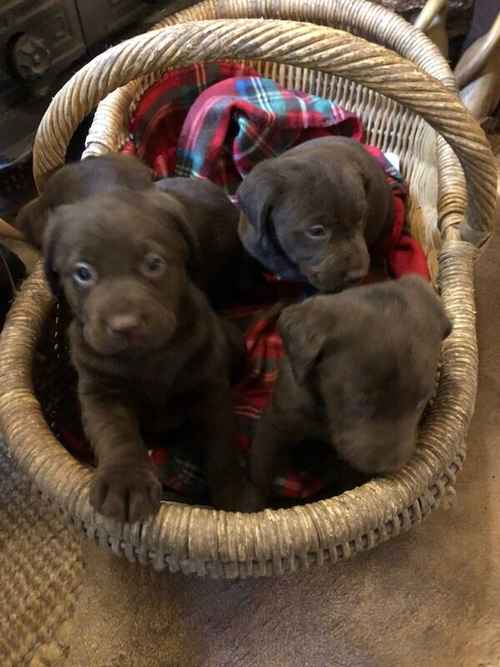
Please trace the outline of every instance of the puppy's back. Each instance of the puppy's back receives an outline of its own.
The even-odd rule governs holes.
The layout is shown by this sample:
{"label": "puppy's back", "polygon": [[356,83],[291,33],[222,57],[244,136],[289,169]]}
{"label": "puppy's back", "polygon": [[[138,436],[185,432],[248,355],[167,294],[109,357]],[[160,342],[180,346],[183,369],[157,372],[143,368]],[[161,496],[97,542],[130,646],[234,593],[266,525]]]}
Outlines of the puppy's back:
{"label": "puppy's back", "polygon": [[207,180],[195,178],[174,177],[162,179],[154,184],[156,189],[177,199],[186,209],[188,216],[187,222],[196,235],[202,254],[202,263],[203,283],[214,302],[219,304],[231,299],[233,294],[234,283],[244,256],[244,252],[238,233],[239,212],[220,187]]}
{"label": "puppy's back", "polygon": [[210,248],[213,253],[227,252],[229,246],[235,248],[239,246],[237,227],[239,216],[238,210],[230,201],[222,189],[213,183],[204,179],[176,177],[161,179],[154,184],[155,188],[160,191],[172,195],[180,201],[190,213],[190,224],[195,230],[200,243],[206,248]]}

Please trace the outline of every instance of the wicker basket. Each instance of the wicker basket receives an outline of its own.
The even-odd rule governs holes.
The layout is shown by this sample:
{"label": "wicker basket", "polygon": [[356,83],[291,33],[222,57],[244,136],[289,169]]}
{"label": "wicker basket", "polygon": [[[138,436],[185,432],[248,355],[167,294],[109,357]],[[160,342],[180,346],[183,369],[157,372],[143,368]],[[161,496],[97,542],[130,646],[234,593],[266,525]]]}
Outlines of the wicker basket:
{"label": "wicker basket", "polygon": [[34,151],[35,180],[40,188],[51,171],[63,163],[68,142],[80,121],[100,102],[87,142],[86,156],[119,149],[127,137],[128,117],[140,93],[168,68],[223,59],[250,61],[259,71],[289,87],[298,88],[332,99],[360,116],[367,127],[369,141],[398,154],[411,196],[409,215],[413,233],[422,241],[454,329],[443,350],[441,373],[435,401],[421,429],[420,445],[412,461],[398,474],[376,479],[338,497],[290,509],[243,515],[172,503],[163,504],[158,515],[143,525],[118,525],[95,514],[88,502],[90,472],[67,453],[50,430],[32,386],[35,354],[46,325],[53,320],[53,304],[40,265],[22,290],[3,333],[0,354],[0,419],[13,455],[40,491],[89,537],[115,552],[159,569],[228,577],[279,574],[327,561],[347,559],[412,528],[453,492],[456,475],[464,463],[466,436],[476,397],[477,357],[472,266],[480,245],[489,237],[496,197],[496,174],[493,159],[483,133],[456,98],[452,73],[434,45],[420,32],[384,8],[359,0],[241,0],[227,3],[209,0],[166,20],[162,28],[124,42],[97,57],[70,80],[53,101],[39,128]]}

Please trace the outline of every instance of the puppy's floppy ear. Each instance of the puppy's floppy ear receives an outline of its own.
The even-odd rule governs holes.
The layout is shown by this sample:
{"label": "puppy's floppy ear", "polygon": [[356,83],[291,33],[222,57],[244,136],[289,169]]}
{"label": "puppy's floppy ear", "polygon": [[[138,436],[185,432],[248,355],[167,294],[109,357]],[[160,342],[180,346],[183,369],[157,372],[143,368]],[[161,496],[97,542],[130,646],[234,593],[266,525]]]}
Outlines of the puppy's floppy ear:
{"label": "puppy's floppy ear", "polygon": [[325,340],[325,336],[320,323],[315,316],[314,301],[310,299],[303,303],[287,307],[282,313],[278,321],[278,330],[282,337],[285,349],[287,353],[295,380],[299,384],[303,384],[319,357]]}
{"label": "puppy's floppy ear", "polygon": [[46,228],[43,240],[44,270],[47,282],[54,296],[59,299],[62,295],[60,277],[55,266],[55,259],[57,243],[59,234],[58,229],[59,227],[57,217],[53,218],[52,217]]}
{"label": "puppy's floppy ear", "polygon": [[452,323],[446,314],[443,308],[442,317],[442,340],[444,340],[451,334],[453,327]]}
{"label": "puppy's floppy ear", "polygon": [[15,226],[18,230],[22,232],[28,242],[35,246],[38,250],[42,248],[44,235],[48,224],[48,208],[46,204],[44,196],[40,196],[29,202],[21,208],[16,217]]}
{"label": "puppy's floppy ear", "polygon": [[273,206],[276,202],[278,191],[277,177],[270,169],[262,168],[262,163],[246,176],[236,192],[236,203],[246,220],[240,220],[240,235],[245,244],[252,246],[258,243],[266,234]]}
{"label": "puppy's floppy ear", "polygon": [[147,196],[150,201],[164,218],[171,224],[173,223],[176,229],[181,235],[187,246],[188,252],[187,264],[189,272],[197,272],[202,267],[202,257],[200,243],[194,227],[189,221],[189,210],[172,194],[152,189],[147,191]]}

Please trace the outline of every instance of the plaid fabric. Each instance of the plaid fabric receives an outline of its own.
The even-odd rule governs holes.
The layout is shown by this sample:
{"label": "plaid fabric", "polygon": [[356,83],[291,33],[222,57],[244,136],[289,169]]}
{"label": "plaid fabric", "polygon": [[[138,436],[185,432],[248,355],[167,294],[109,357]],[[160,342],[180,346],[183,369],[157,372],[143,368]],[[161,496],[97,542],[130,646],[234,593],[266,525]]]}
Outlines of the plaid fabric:
{"label": "plaid fabric", "polygon": [[200,94],[214,83],[232,77],[257,75],[253,69],[242,65],[223,63],[196,65],[169,71],[146,91],[138,103],[129,125],[130,139],[123,148],[123,152],[136,155],[146,162],[155,172],[158,177],[163,177],[176,175],[177,155],[179,140],[188,112]]}
{"label": "plaid fabric", "polygon": [[158,177],[177,175],[206,178],[223,187],[229,193],[234,192],[243,177],[262,159],[278,155],[294,145],[313,138],[329,135],[333,133],[362,140],[363,130],[360,120],[334,103],[302,92],[285,90],[273,81],[261,77],[251,68],[230,63],[211,63],[192,66],[168,72],[144,94],[137,107],[130,124],[130,139],[123,151],[141,157],[152,167]]}
{"label": "plaid fabric", "polygon": [[363,131],[359,119],[330,101],[298,91],[289,91],[282,88],[274,81],[256,76],[227,78],[211,86],[199,96],[189,111],[179,138],[176,171],[176,175],[206,178],[222,186],[229,193],[234,192],[245,175],[261,160],[279,155],[289,148],[305,141],[334,133],[361,140]]}
{"label": "plaid fabric", "polygon": [[[250,68],[228,62],[187,67],[169,72],[146,92],[138,104],[130,124],[131,137],[123,151],[137,155],[153,168],[159,177],[175,175],[207,178],[224,187],[229,194],[235,191],[242,178],[260,160],[279,154],[291,146],[316,137],[339,134],[363,141],[363,130],[360,120],[332,102],[300,92],[284,90],[275,82],[261,78]],[[276,319],[261,319],[250,325],[245,336],[249,370],[243,381],[233,388],[233,403],[238,422],[238,433],[235,443],[245,460],[249,452],[256,424],[271,397],[278,370],[279,361],[284,352],[282,341],[276,330]],[[381,164],[392,187],[395,223],[390,237],[372,251],[384,259],[391,278],[414,272],[429,277],[425,257],[417,242],[405,233],[405,189],[398,171],[375,146],[364,146]],[[202,453],[175,441],[175,435],[168,434],[168,449],[157,443],[152,446],[150,457],[158,465],[164,488],[195,499],[206,494],[207,488],[202,471]],[[310,498],[326,488],[335,478],[335,471],[325,463],[324,453],[316,456],[313,442],[308,463],[292,463],[278,474],[274,482],[274,495],[283,498]],[[302,277],[292,275],[287,282],[275,274],[272,257],[263,255],[258,258],[272,272],[264,276],[270,298],[265,298],[266,305],[283,297],[301,299],[312,292],[310,286],[302,283]],[[81,434],[62,428],[63,439],[71,450],[84,458],[90,451]],[[224,315],[236,321],[244,322],[262,308],[261,304],[236,306]],[[367,282],[381,278],[371,275]]]}

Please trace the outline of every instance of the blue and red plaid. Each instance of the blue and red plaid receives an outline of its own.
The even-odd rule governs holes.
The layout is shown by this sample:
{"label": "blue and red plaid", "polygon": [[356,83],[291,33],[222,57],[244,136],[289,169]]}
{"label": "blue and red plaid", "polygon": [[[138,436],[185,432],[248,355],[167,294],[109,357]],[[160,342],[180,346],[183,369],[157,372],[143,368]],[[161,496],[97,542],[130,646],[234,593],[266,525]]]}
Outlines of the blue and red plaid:
{"label": "blue and red plaid", "polygon": [[192,66],[168,72],[144,94],[137,107],[130,124],[130,139],[124,148],[124,152],[136,154],[147,162],[159,177],[176,175],[206,178],[221,186],[229,193],[234,192],[245,175],[261,160],[280,154],[288,148],[313,138],[335,134],[352,137],[360,141],[363,137],[363,128],[359,119],[332,102],[303,92],[286,90],[270,79],[261,78],[252,68],[232,63],[212,63]]}

